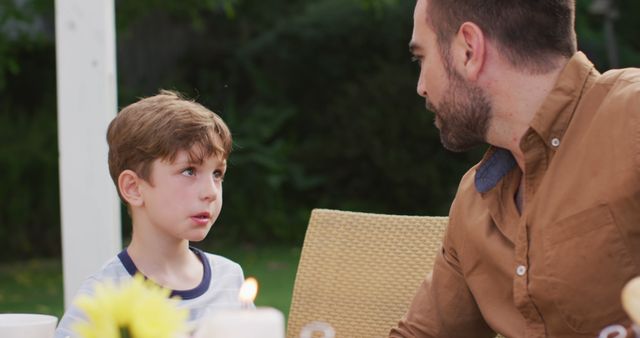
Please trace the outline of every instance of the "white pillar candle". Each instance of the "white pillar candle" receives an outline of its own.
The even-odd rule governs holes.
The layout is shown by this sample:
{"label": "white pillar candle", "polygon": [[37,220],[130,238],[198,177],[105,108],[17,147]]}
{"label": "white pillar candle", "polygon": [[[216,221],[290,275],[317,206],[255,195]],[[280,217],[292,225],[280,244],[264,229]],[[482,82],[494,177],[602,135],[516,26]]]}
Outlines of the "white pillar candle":
{"label": "white pillar candle", "polygon": [[253,301],[256,297],[258,286],[256,279],[249,276],[242,285],[239,292],[239,301],[246,306],[242,309],[228,310],[216,312],[201,322],[194,338],[284,338],[284,316],[279,310],[268,307],[263,307],[253,308]]}
{"label": "white pillar candle", "polygon": [[276,309],[268,307],[259,307],[254,309],[228,310],[215,313],[210,317],[204,320],[200,328],[194,338],[284,338],[284,317],[282,313]]}

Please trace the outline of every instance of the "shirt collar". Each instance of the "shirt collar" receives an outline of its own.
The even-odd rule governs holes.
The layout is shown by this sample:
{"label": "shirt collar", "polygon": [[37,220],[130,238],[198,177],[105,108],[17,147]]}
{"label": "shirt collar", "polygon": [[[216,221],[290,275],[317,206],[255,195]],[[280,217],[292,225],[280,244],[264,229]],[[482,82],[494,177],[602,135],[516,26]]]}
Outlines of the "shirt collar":
{"label": "shirt collar", "polygon": [[[530,126],[533,131],[538,134],[548,147],[557,148],[559,143],[553,144],[554,139],[561,140],[571,119],[586,85],[597,73],[592,64],[583,53],[577,52],[569,61],[560,74],[554,87],[543,103],[531,122]],[[503,177],[517,164],[511,152],[505,149],[494,147],[490,147],[477,169],[474,182],[477,192],[485,193],[494,188]]]}
{"label": "shirt collar", "polygon": [[[169,297],[177,296],[184,300],[197,298],[205,293],[209,288],[212,275],[211,267],[208,259],[203,251],[193,247],[189,247],[198,257],[203,265],[203,277],[199,285],[192,289],[184,290],[171,290]],[[126,248],[117,255],[127,272],[133,277],[136,273],[140,272],[128,253]],[[147,276],[142,276],[147,280]]]}
{"label": "shirt collar", "polygon": [[492,189],[516,164],[515,158],[513,156],[510,151],[502,148],[491,147],[485,156],[485,157],[477,169],[474,182],[477,191],[481,193],[485,193]]}
{"label": "shirt collar", "polygon": [[593,65],[582,52],[577,52],[568,62],[560,74],[553,88],[543,103],[534,116],[530,124],[531,129],[536,132],[549,148],[556,149],[560,143],[583,93],[585,86],[597,73]]}

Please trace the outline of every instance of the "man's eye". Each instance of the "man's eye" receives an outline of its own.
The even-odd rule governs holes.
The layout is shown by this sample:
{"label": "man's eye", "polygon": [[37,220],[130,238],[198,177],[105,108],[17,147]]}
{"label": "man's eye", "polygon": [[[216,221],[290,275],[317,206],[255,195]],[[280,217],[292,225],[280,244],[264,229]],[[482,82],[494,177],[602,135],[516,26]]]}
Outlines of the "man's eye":
{"label": "man's eye", "polygon": [[195,173],[194,168],[190,168],[192,167],[188,168],[187,168],[182,171],[182,175],[187,176],[191,176],[195,175]]}
{"label": "man's eye", "polygon": [[220,170],[217,170],[213,172],[213,176],[216,181],[223,181],[224,177],[224,173]]}
{"label": "man's eye", "polygon": [[421,57],[416,56],[412,56],[411,59],[412,62],[417,63],[420,67],[421,61]]}

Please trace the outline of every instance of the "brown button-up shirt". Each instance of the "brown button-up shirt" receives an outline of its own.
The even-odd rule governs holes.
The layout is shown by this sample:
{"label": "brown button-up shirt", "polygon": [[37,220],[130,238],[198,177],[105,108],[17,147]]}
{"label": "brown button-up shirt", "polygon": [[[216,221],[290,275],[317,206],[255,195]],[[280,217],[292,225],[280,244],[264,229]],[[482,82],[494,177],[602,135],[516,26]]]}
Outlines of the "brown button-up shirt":
{"label": "brown button-up shirt", "polygon": [[625,283],[640,273],[640,69],[615,70],[600,75],[582,53],[577,53],[566,65],[552,91],[536,114],[520,144],[524,155],[525,207],[520,214],[514,200],[523,174],[510,153],[504,149],[490,148],[483,160],[463,177],[450,212],[450,223],[432,273],[420,287],[406,315],[390,333],[391,337],[490,337],[497,332],[508,337],[597,337],[600,330],[611,324],[631,325],[621,306],[620,293]]}

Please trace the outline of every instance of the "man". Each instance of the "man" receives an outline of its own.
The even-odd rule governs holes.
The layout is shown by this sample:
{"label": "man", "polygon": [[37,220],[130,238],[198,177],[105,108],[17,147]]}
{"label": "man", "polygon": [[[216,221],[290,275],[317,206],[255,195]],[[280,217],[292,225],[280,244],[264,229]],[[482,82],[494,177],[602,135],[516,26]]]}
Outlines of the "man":
{"label": "man", "polygon": [[390,333],[390,337],[490,337],[498,333],[508,337],[596,337],[603,328],[613,324],[631,325],[620,303],[620,291],[627,281],[640,274],[640,89],[640,69],[615,70],[600,75],[583,53],[577,52],[574,28],[575,5],[573,0],[418,0],[415,8],[413,33],[410,49],[421,68],[417,91],[426,101],[427,108],[435,112],[435,124],[439,128],[443,146],[454,151],[463,151],[483,143],[491,144],[484,158],[463,177],[450,211],[450,223],[431,275],[421,285],[406,315]]}

